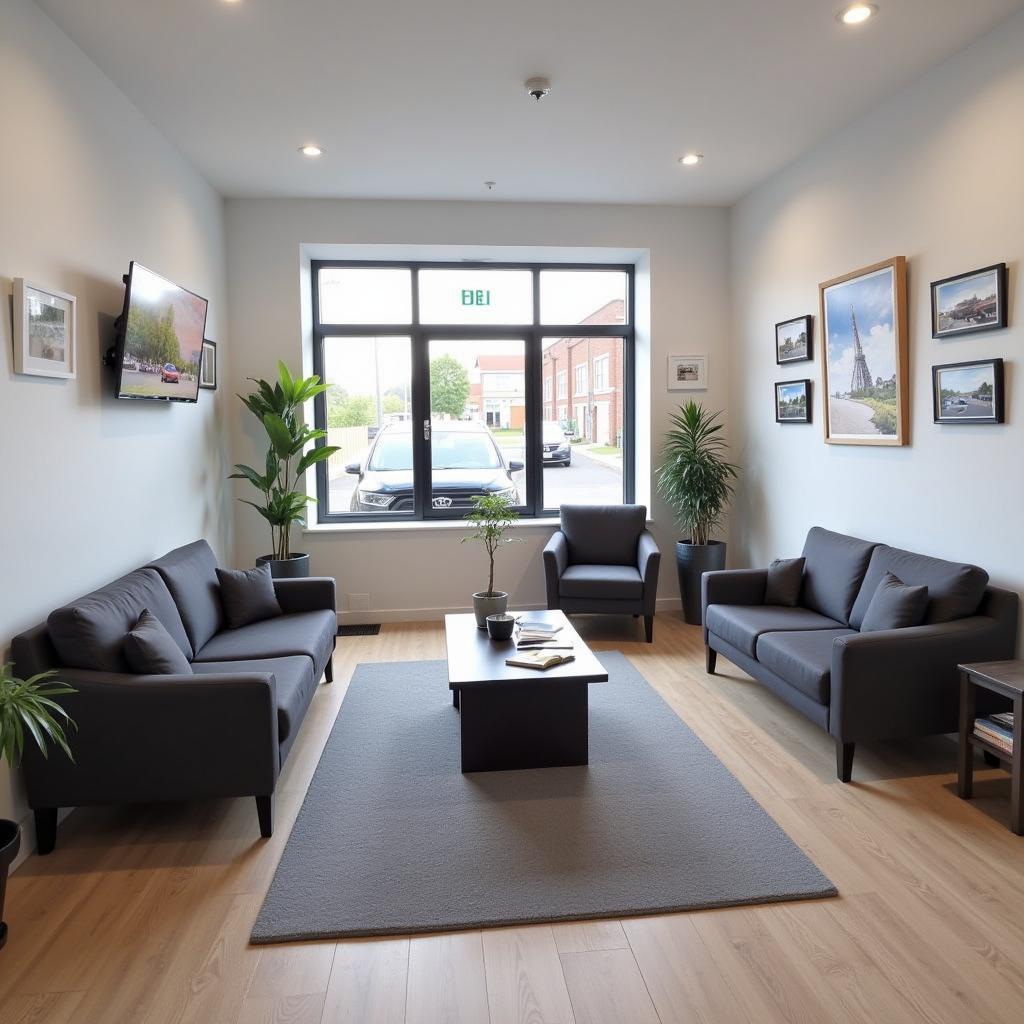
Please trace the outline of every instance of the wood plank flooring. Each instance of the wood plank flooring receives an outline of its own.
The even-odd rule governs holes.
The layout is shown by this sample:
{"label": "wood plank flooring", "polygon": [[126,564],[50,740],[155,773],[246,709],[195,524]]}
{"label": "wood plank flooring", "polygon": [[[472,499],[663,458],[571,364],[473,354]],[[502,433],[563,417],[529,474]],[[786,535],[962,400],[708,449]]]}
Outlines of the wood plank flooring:
{"label": "wood plank flooring", "polygon": [[1020,1024],[1024,1019],[1024,842],[1007,831],[1009,778],[996,768],[978,770],[975,801],[963,803],[954,794],[955,747],[945,738],[858,748],[852,786],[836,782],[832,741],[720,657],[717,676],[705,676],[700,631],[667,614],[657,616],[654,645],[645,645],[633,620],[576,618],[581,633],[599,650],[621,650],[839,888],[839,899],[598,922],[560,924],[377,940],[250,947],[247,938],[356,663],[444,657],[440,623],[385,625],[379,636],[340,639],[333,685],[320,687],[279,785],[274,839],[259,840],[254,801],[78,810],[61,826],[55,855],[29,859],[10,880],[7,915],[12,937],[0,957],[0,1024],[571,1024],[904,1024]]}

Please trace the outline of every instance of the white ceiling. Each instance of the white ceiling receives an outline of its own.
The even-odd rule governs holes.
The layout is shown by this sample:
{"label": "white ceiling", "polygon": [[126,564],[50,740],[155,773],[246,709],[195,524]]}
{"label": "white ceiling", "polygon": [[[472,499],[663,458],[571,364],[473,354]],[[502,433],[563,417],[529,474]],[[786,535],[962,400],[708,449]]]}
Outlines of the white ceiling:
{"label": "white ceiling", "polygon": [[[226,196],[332,196],[617,202],[728,203],[933,64],[964,46],[1024,4],[1023,0],[881,0],[879,16],[857,29],[844,28],[835,19],[840,0],[239,0],[36,0],[42,7]],[[536,73],[551,77],[554,92],[538,105],[528,98],[521,83]],[[675,158],[690,148],[707,154],[696,169],[679,168]],[[298,156],[297,147],[310,139],[327,152],[318,162]],[[489,178],[498,182],[492,194],[482,184]]]}

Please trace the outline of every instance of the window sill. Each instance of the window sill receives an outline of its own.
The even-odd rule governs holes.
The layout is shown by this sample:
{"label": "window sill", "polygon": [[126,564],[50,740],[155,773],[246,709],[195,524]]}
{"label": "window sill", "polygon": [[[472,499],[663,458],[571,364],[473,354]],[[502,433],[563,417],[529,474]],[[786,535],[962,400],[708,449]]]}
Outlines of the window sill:
{"label": "window sill", "polygon": [[[412,531],[416,532],[451,531],[466,531],[473,528],[464,519],[431,521],[418,520],[389,523],[385,521],[361,521],[349,523],[333,523],[308,525],[302,530],[303,534],[360,533],[378,532],[383,533]],[[514,531],[519,530],[542,529],[550,530],[559,527],[561,521],[556,517],[521,519],[508,528]]]}

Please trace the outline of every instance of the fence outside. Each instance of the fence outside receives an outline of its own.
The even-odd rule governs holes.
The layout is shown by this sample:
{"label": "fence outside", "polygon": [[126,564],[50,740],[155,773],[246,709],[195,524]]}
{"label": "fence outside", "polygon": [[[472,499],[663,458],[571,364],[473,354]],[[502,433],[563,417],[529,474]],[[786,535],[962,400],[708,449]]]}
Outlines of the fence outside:
{"label": "fence outside", "polygon": [[338,446],[340,450],[328,459],[328,475],[331,480],[343,475],[347,464],[362,459],[369,445],[369,428],[365,426],[357,427],[342,427],[328,428],[327,445]]}

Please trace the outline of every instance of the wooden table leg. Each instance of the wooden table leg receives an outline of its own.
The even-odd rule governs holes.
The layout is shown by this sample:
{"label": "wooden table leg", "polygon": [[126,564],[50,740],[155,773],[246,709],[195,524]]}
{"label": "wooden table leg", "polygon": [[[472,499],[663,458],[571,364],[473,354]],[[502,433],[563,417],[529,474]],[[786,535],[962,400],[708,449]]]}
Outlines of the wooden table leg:
{"label": "wooden table leg", "polygon": [[1024,834],[1024,785],[1021,778],[1024,773],[1024,717],[1024,700],[1019,696],[1014,699],[1013,708],[1014,719],[1013,724],[1013,752],[1011,760],[1011,809],[1010,828],[1012,832],[1018,835]]}
{"label": "wooden table leg", "polygon": [[975,694],[974,687],[967,673],[960,672],[960,705],[958,767],[958,795],[965,800],[972,796],[973,784],[973,746],[970,741],[973,730],[973,723],[975,715]]}

